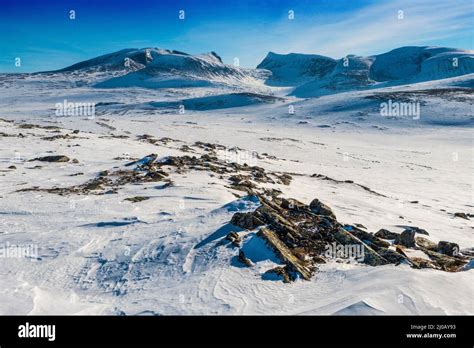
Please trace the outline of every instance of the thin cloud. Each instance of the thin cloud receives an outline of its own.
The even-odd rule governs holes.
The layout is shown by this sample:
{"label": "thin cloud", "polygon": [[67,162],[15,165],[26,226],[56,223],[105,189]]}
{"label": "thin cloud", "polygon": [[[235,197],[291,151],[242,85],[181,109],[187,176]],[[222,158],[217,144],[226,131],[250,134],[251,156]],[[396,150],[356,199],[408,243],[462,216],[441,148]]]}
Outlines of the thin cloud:
{"label": "thin cloud", "polygon": [[[440,37],[447,38],[459,36],[460,32],[472,35],[472,19],[474,15],[474,9],[471,1],[444,2],[420,1],[416,2],[398,1],[367,7],[353,13],[349,18],[329,24],[316,24],[310,28],[299,28],[301,33],[296,40],[291,40],[282,47],[284,51],[315,52],[332,56],[339,57],[349,53],[364,54],[370,54],[417,42],[430,42]],[[399,10],[403,11],[403,19],[398,19]]]}

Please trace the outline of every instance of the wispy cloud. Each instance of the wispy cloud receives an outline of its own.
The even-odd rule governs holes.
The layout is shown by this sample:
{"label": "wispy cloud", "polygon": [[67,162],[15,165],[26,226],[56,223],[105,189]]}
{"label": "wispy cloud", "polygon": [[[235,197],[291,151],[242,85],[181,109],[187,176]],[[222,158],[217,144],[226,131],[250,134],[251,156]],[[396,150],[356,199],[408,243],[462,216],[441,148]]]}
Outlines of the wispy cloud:
{"label": "wispy cloud", "polygon": [[[350,54],[368,55],[382,53],[401,46],[416,45],[436,45],[472,49],[474,6],[473,0],[438,1],[430,0],[395,0],[391,1],[374,1],[349,11],[320,11],[317,3],[305,4],[295,9],[295,17],[292,21],[286,16],[286,10],[282,10],[280,16],[269,21],[246,23],[230,22],[223,18],[202,22],[179,35],[174,41],[184,50],[216,50],[227,63],[231,63],[235,57],[239,58],[243,66],[254,67],[262,60],[269,51],[284,53],[296,52],[320,54],[338,58]],[[403,11],[403,18],[399,18],[399,11]]]}
{"label": "wispy cloud", "polygon": [[[293,34],[291,39],[279,45],[280,49],[285,52],[313,52],[338,57],[351,53],[360,54],[372,54],[400,46],[420,43],[429,44],[441,39],[446,40],[450,38],[471,38],[471,47],[463,47],[472,49],[474,4],[471,0],[451,1],[438,1],[422,0],[414,1],[401,0],[388,2],[379,2],[356,11],[345,18],[332,22],[330,18],[325,18],[324,23],[320,23],[321,17],[314,17],[313,26],[308,26],[308,18],[296,30],[299,34]],[[276,31],[289,32],[287,23],[280,22],[275,29]],[[400,13],[404,18],[399,18]]]}

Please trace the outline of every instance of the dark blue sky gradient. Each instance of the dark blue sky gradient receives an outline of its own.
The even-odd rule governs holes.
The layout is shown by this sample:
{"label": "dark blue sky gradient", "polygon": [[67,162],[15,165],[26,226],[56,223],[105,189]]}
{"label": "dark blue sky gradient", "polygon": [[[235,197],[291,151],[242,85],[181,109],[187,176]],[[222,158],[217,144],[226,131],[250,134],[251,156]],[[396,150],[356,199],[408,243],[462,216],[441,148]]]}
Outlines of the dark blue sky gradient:
{"label": "dark blue sky gradient", "polygon": [[[269,51],[286,53],[292,51],[336,55],[343,49],[331,50],[331,32],[326,31],[335,24],[334,31],[348,30],[350,36],[351,28],[344,28],[344,23],[352,20],[354,14],[364,12],[370,22],[371,7],[379,7],[388,1],[360,0],[228,0],[224,1],[198,0],[105,0],[101,1],[73,0],[28,1],[24,0],[0,0],[0,72],[26,72],[57,69],[103,54],[126,48],[157,47],[180,50],[193,54],[215,51],[228,63],[232,63],[234,57],[239,57],[242,66],[255,67]],[[427,44],[433,44],[472,47],[472,27],[459,30],[459,36],[451,34],[434,42],[430,36],[425,40]],[[369,42],[356,47],[361,49],[355,54],[379,53],[392,43],[373,43]],[[177,12],[182,9],[186,11],[186,20],[179,20]],[[362,31],[364,16],[353,24]],[[295,21],[288,20],[288,10],[295,10]],[[76,10],[76,20],[69,20],[69,10]],[[18,68],[14,65],[16,56],[21,58],[22,66]],[[397,42],[393,42],[392,48],[404,44],[403,37]],[[319,38],[317,29],[319,25],[326,29]],[[311,37],[304,37],[310,28],[316,28]],[[388,10],[378,9],[382,14]]]}

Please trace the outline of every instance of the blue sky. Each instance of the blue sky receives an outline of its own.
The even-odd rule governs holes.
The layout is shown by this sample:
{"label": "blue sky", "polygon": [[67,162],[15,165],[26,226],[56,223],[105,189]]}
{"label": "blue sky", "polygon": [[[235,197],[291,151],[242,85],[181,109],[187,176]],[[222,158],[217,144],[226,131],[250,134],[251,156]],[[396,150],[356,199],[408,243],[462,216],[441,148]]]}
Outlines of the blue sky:
{"label": "blue sky", "polygon": [[[156,47],[180,50],[193,54],[215,51],[228,63],[232,63],[235,57],[239,58],[242,67],[255,67],[269,51],[280,53],[296,52],[321,54],[337,58],[350,54],[367,55],[381,53],[397,47],[409,45],[433,45],[473,49],[474,25],[474,0],[237,0],[105,0],[101,1],[81,0],[1,0],[0,5],[0,72],[27,72],[57,69],[100,55],[126,48]],[[69,19],[69,10],[74,10],[77,16],[74,20]],[[179,20],[179,10],[185,10],[185,20]],[[21,58],[21,67],[15,67],[15,57]],[[294,11],[294,19],[288,19],[289,10]],[[398,18],[399,10],[403,11],[403,19]]]}

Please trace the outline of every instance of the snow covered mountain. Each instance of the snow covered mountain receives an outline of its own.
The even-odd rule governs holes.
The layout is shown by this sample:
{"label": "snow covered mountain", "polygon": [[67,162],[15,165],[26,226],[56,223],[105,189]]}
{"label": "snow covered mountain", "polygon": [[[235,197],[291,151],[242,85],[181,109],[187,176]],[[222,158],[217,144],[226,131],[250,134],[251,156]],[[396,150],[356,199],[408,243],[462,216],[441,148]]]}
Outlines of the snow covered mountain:
{"label": "snow covered mountain", "polygon": [[374,60],[375,59],[351,55],[338,61],[333,70],[321,79],[316,79],[296,87],[292,94],[299,97],[311,97],[335,93],[344,91],[362,89],[372,86],[374,81],[369,78],[370,68]]}
{"label": "snow covered mountain", "polygon": [[[192,55],[179,51],[156,48],[126,49],[84,61],[54,72],[55,73],[70,73],[98,77],[91,82],[95,88],[118,88],[137,87],[155,89],[167,88],[214,87],[226,88],[241,93],[271,94],[284,92],[296,97],[316,97],[348,91],[402,85],[449,78],[474,73],[474,51],[430,46],[418,47],[413,46],[398,48],[383,54],[366,57],[353,55],[348,55],[338,60],[320,55],[291,53],[282,55],[270,52],[255,69],[246,69],[226,64],[222,60],[215,52],[198,55]],[[274,87],[291,87],[291,89],[278,90]]]}
{"label": "snow covered mountain", "polygon": [[119,51],[104,55],[84,61],[75,64],[56,71],[57,72],[67,72],[82,71],[86,72],[103,71],[116,71],[137,70],[142,68],[152,61],[152,57],[155,55],[160,54],[160,52],[167,53],[171,53],[172,51],[156,49],[124,49]]}
{"label": "snow covered mountain", "polygon": [[317,55],[312,55],[292,53],[284,55],[271,52],[269,52],[265,59],[256,68],[269,70],[272,72],[267,81],[268,85],[283,86],[292,86],[322,78],[329,74],[336,66],[337,64],[336,60],[328,57]]}
{"label": "snow covered mountain", "polygon": [[252,69],[245,69],[224,64],[219,56],[214,52],[198,55],[192,55],[179,51],[154,48],[144,48],[142,49],[127,49],[105,55],[73,65],[61,70],[65,72],[77,70],[96,71],[125,71],[124,75],[116,76],[96,84],[96,87],[107,88],[141,87],[146,88],[178,88],[223,86],[251,88],[259,85],[263,87],[263,81],[267,76],[269,72]]}
{"label": "snow covered mountain", "polygon": [[438,47],[402,47],[380,55],[374,56],[374,62],[370,68],[370,78],[376,81],[391,81],[402,80],[414,82],[418,82],[448,78],[468,74],[474,72],[474,53],[473,51],[450,48]]}
{"label": "snow covered mountain", "polygon": [[474,73],[474,51],[440,47],[412,47],[402,47],[383,54],[366,57],[349,55],[336,61],[331,58],[321,56],[298,54],[278,55],[270,52],[257,68],[264,68],[271,71],[272,75],[265,81],[269,85],[275,85],[277,80],[279,85],[296,86],[291,95],[299,97],[312,97],[352,90],[381,87],[443,79],[467,74]]}

